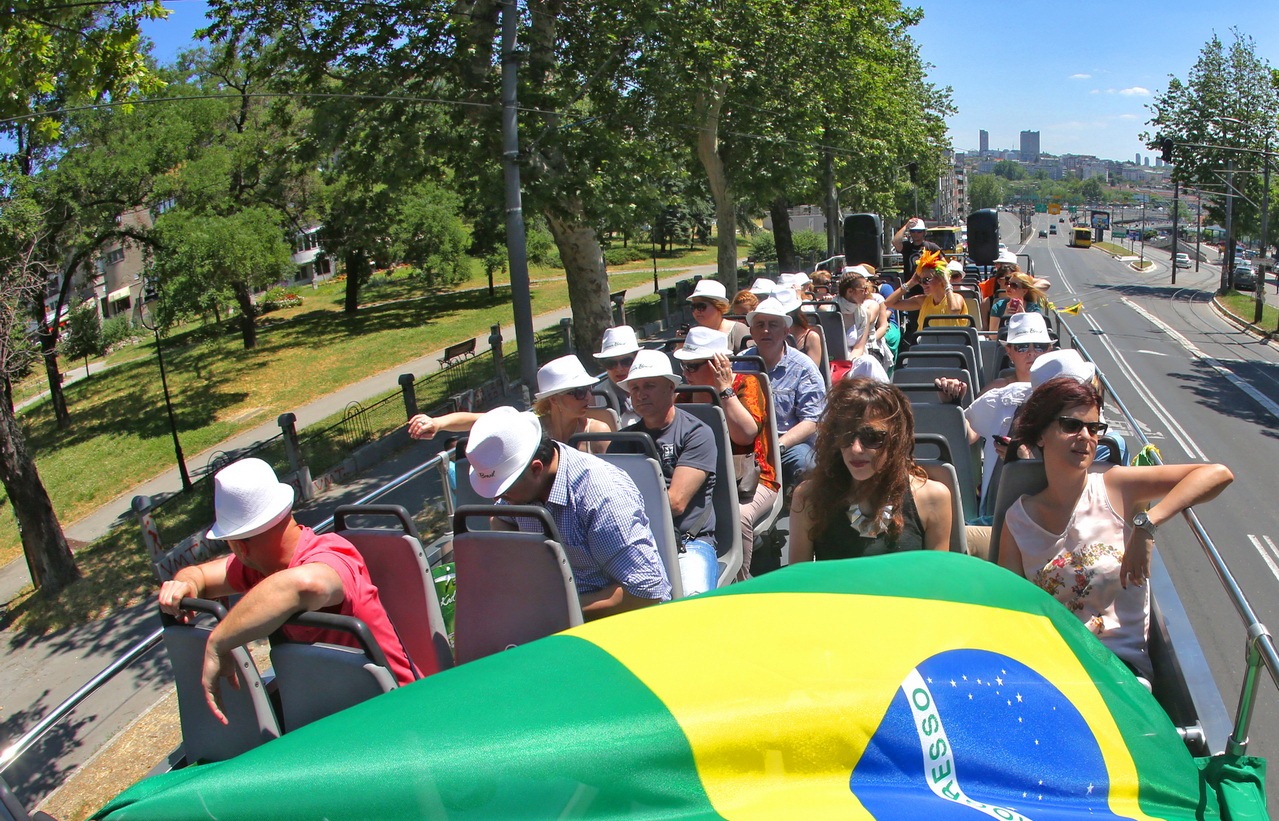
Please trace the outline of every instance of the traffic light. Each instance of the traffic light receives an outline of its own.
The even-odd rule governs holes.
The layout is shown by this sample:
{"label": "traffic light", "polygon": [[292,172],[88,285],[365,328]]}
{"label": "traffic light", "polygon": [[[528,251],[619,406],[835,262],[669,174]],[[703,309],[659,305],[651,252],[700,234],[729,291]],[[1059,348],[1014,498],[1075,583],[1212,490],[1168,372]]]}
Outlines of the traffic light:
{"label": "traffic light", "polygon": [[907,164],[907,168],[910,180],[912,184],[918,184],[918,175],[919,163],[912,162]]}
{"label": "traffic light", "polygon": [[1169,138],[1163,138],[1160,143],[1161,149],[1161,158],[1164,163],[1173,164],[1173,157],[1174,141]]}

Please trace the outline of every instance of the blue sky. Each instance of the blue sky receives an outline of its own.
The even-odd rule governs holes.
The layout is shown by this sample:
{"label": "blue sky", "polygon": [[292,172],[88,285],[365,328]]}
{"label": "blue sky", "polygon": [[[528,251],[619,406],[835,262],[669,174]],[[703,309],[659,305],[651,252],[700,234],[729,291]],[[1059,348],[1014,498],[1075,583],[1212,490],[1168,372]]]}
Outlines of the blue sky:
{"label": "blue sky", "polygon": [[[1131,160],[1135,153],[1150,154],[1136,137],[1144,128],[1152,95],[1166,89],[1170,74],[1184,79],[1213,31],[1229,44],[1232,26],[1257,38],[1257,52],[1273,65],[1279,65],[1279,40],[1265,34],[1279,30],[1279,4],[1268,1],[1209,3],[1174,0],[1122,2],[1090,0],[1052,5],[1012,0],[906,0],[922,8],[926,18],[913,32],[925,60],[933,65],[929,76],[938,85],[951,87],[958,113],[948,121],[952,140],[957,150],[976,150],[979,129],[989,130],[991,148],[1017,148],[1020,130],[1040,131],[1042,152],[1092,154],[1109,159]],[[192,31],[204,25],[204,0],[165,0],[172,13],[167,20],[149,24],[145,32],[156,41],[156,58],[166,63],[191,41]]]}

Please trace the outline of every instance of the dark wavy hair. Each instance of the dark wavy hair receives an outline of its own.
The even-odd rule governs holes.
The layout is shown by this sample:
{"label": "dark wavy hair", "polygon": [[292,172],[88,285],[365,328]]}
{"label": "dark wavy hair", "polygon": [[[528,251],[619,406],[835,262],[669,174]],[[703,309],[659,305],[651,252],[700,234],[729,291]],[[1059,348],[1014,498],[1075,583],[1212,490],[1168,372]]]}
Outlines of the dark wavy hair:
{"label": "dark wavy hair", "polygon": [[[865,498],[877,516],[888,504],[894,507],[888,530],[893,535],[900,533],[902,526],[901,503],[912,477],[924,478],[927,474],[914,463],[914,419],[908,398],[894,385],[864,378],[842,379],[832,387],[827,397],[826,408],[819,423],[816,444],[816,465],[806,478],[812,481],[814,490],[810,498],[813,512],[813,526],[809,536],[815,541],[820,538],[836,514],[847,509],[856,498]],[[843,461],[840,443],[845,436],[871,419],[887,426],[888,432],[883,448],[882,466],[872,478],[863,484],[855,482]]]}
{"label": "dark wavy hair", "polygon": [[1070,376],[1060,376],[1043,383],[1033,391],[1023,404],[1017,416],[1015,432],[1015,438],[1023,444],[1037,445],[1044,432],[1066,409],[1080,405],[1094,407],[1100,411],[1102,407],[1102,394],[1091,382],[1082,382]]}

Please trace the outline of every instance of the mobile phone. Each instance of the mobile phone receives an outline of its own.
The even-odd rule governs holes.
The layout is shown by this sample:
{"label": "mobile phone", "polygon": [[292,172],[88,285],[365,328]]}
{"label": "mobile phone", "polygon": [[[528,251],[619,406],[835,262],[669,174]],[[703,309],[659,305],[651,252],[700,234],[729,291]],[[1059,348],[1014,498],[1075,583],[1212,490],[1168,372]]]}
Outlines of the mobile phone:
{"label": "mobile phone", "polygon": [[1023,312],[1023,301],[1019,298],[1012,298],[1009,303],[1009,310],[1014,313]]}
{"label": "mobile phone", "polygon": [[995,443],[1006,446],[1011,442],[1011,438],[1007,436],[995,435],[993,439]]}

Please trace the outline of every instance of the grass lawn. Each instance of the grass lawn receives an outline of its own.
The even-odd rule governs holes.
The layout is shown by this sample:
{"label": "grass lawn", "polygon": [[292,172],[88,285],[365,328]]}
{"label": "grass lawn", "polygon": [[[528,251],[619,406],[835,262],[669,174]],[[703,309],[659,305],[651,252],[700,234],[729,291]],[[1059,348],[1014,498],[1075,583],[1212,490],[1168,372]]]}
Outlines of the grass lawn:
{"label": "grass lawn", "polygon": [[[244,351],[236,324],[223,327],[186,326],[164,338],[165,360],[184,452],[191,456],[290,410],[377,372],[511,320],[509,276],[499,276],[494,297],[488,296],[486,277],[480,271],[454,290],[429,292],[421,282],[402,276],[382,276],[362,289],[362,309],[353,317],[342,313],[344,282],[299,289],[304,304],[258,318],[257,349]],[[65,386],[72,424],[66,432],[57,430],[46,401],[19,414],[43,481],[64,524],[72,522],[133,487],[173,466],[173,451],[151,340],[147,340],[109,357],[115,367]],[[567,286],[561,269],[532,269],[534,315],[568,305]],[[633,263],[610,272],[612,289],[632,287],[652,279],[652,260]],[[21,550],[15,522],[8,514],[0,516],[0,563],[19,557]],[[659,269],[714,262],[714,247],[658,260]],[[84,363],[62,363],[67,371]],[[204,466],[188,463],[193,471]],[[0,508],[8,503],[0,494]]]}
{"label": "grass lawn", "polygon": [[[1222,305],[1235,316],[1248,323],[1252,323],[1255,316],[1255,297],[1253,293],[1241,293],[1234,290],[1218,298]],[[1261,322],[1257,324],[1263,329],[1274,331],[1279,325],[1279,310],[1268,304],[1264,304]]]}

